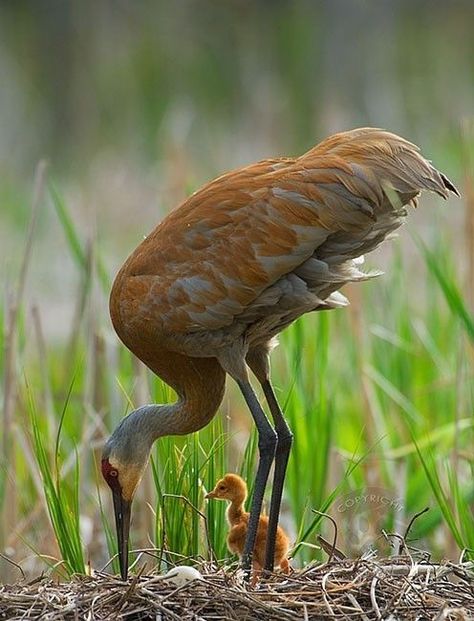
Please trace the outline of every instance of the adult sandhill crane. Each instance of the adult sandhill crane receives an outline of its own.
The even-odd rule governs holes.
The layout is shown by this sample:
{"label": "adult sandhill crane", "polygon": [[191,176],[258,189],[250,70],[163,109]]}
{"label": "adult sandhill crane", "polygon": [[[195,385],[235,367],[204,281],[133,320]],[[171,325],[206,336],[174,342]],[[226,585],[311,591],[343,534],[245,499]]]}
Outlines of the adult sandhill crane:
{"label": "adult sandhill crane", "polygon": [[[300,157],[265,160],[222,175],[198,190],[167,216],[134,251],[117,274],[111,294],[110,307],[113,324],[121,340],[145,364],[176,391],[178,399],[174,404],[142,406],[125,417],[105,444],[102,461],[102,473],[113,492],[121,576],[127,578],[131,502],[157,437],[187,434],[201,429],[213,418],[223,398],[226,372],[237,382],[258,430],[259,458],[242,565],[249,569],[262,503],[271,465],[275,462],[264,569],[272,570],[279,512],[292,435],[276,399],[269,377],[269,355],[276,342],[276,335],[304,313],[346,306],[348,300],[337,291],[345,284],[371,277],[360,271],[358,258],[377,247],[406,218],[406,205],[415,206],[421,190],[430,190],[447,199],[449,192],[458,193],[454,185],[421,156],[417,147],[398,136],[375,128],[364,128],[333,135]],[[249,369],[254,373],[263,390],[274,425],[270,424],[250,383]]]}

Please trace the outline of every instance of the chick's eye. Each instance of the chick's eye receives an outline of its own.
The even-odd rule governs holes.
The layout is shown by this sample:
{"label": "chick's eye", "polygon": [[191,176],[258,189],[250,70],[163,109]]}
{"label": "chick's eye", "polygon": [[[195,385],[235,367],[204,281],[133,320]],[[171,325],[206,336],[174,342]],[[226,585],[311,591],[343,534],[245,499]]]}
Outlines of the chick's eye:
{"label": "chick's eye", "polygon": [[224,485],[220,485],[218,489],[222,491],[225,490],[225,486]]}

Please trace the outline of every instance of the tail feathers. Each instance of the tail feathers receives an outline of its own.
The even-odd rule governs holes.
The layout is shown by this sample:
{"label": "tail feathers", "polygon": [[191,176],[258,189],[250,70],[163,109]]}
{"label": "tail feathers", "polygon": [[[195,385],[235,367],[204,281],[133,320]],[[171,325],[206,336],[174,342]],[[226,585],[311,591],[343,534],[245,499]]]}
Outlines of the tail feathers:
{"label": "tail feathers", "polygon": [[442,173],[440,173],[441,178],[446,189],[448,190],[459,197],[460,197],[460,193],[459,192],[452,182],[451,182],[447,176]]}
{"label": "tail feathers", "polygon": [[374,203],[383,209],[387,207],[386,199],[388,189],[396,192],[402,205],[411,203],[421,191],[426,190],[434,192],[446,199],[451,192],[459,196],[458,190],[449,179],[422,156],[417,146],[394,134],[383,130],[372,128],[361,128],[331,136],[305,154],[300,158],[309,169],[312,163],[315,168],[325,167],[337,171],[335,181],[342,185],[346,191],[360,198],[368,199],[370,203]]}

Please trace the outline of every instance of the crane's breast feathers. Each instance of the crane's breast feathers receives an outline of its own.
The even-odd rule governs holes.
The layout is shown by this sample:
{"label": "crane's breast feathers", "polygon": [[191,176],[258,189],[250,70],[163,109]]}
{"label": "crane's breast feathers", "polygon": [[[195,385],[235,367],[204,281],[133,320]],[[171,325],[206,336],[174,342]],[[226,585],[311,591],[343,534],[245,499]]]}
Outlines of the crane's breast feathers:
{"label": "crane's breast feathers", "polygon": [[357,258],[378,246],[404,219],[407,204],[415,205],[418,194],[425,189],[447,196],[450,182],[420,156],[415,146],[394,135],[378,130],[358,130],[328,139],[298,159],[266,160],[222,176],[203,187],[167,216],[133,253],[122,270],[120,293],[120,311],[128,320],[152,324],[163,333],[180,334],[234,327],[237,331],[272,314],[278,315],[279,325],[284,325],[304,312],[319,308],[329,308],[343,304],[344,298],[334,294],[345,282],[372,277],[359,271]]}

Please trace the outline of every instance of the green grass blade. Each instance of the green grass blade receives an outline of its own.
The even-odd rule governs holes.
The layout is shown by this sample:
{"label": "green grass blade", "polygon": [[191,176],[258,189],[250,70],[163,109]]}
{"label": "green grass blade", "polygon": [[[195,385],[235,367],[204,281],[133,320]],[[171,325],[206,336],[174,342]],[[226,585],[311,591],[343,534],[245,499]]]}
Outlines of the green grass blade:
{"label": "green grass blade", "polygon": [[474,342],[474,317],[467,307],[460,290],[453,275],[448,272],[446,257],[429,249],[419,238],[417,242],[424,256],[427,266],[436,279],[442,291],[446,301],[453,314],[459,318],[470,340]]}
{"label": "green grass blade", "polygon": [[83,248],[72,218],[66,206],[64,199],[52,181],[50,179],[49,184],[49,188],[53,204],[67,241],[72,256],[76,263],[81,268],[82,272],[87,270],[87,255]]}
{"label": "green grass blade", "polygon": [[75,573],[85,573],[85,565],[79,526],[79,464],[77,454],[74,480],[72,493],[60,473],[59,454],[59,431],[57,436],[55,454],[51,456],[44,443],[48,441],[48,435],[41,427],[30,389],[28,390],[29,398],[29,409],[34,453],[43,482],[45,499],[51,523],[67,572],[71,575]]}
{"label": "green grass blade", "polygon": [[[89,261],[88,254],[85,250],[81,241],[72,217],[68,210],[64,199],[53,182],[49,180],[49,188],[53,204],[60,223],[64,232],[71,255],[76,263],[88,279],[89,276]],[[99,280],[105,292],[110,290],[110,277],[103,261],[100,256],[96,257],[97,272]]]}
{"label": "green grass blade", "polygon": [[450,499],[444,490],[435,460],[431,452],[427,452],[427,456],[425,456],[414,438],[413,442],[417,448],[418,456],[426,476],[427,480],[436,499],[447,524],[456,542],[462,550],[465,546],[465,542],[458,526],[455,514],[452,508]]}

